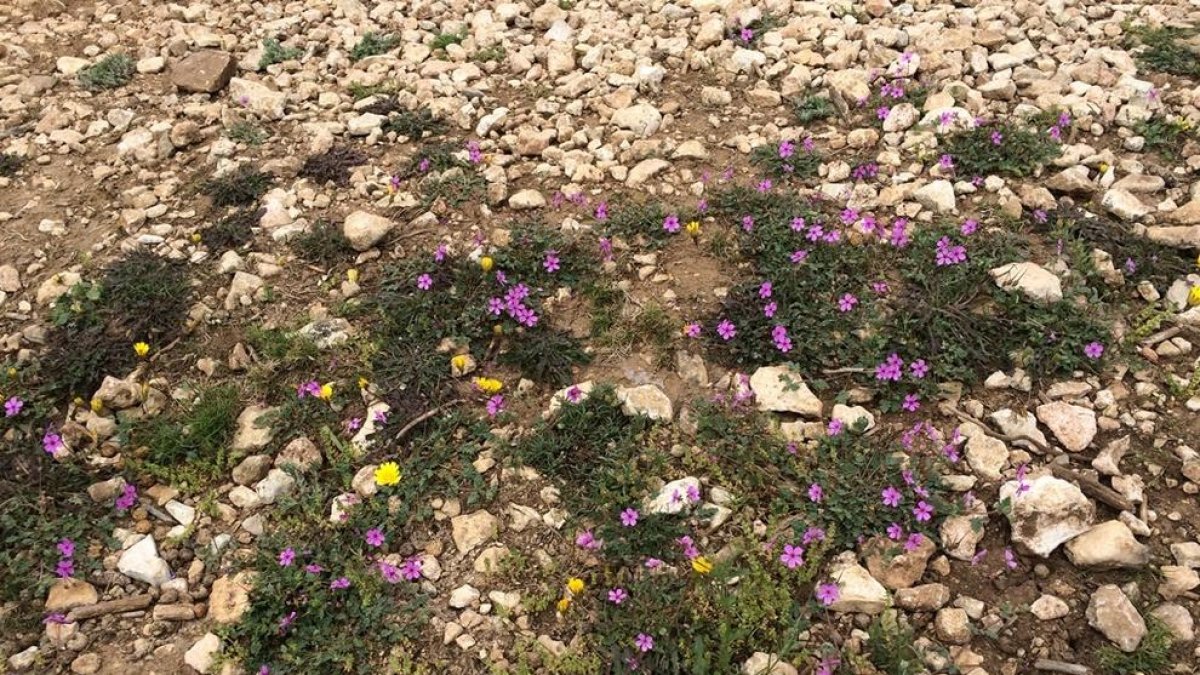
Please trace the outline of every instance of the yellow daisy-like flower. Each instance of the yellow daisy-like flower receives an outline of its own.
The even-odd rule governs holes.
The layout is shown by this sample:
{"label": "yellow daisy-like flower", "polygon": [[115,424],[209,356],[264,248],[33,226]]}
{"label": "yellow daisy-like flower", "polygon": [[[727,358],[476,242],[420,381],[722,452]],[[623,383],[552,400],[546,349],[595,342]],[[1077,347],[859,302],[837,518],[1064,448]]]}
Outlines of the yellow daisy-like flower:
{"label": "yellow daisy-like flower", "polygon": [[9,367],[7,373],[10,378],[14,378],[16,377],[18,372],[16,368],[14,367]]}
{"label": "yellow daisy-like flower", "polygon": [[704,556],[699,556],[692,559],[691,564],[694,571],[700,574],[705,575],[711,573],[713,569],[713,563]]}
{"label": "yellow daisy-like flower", "polygon": [[499,392],[503,388],[503,383],[498,379],[482,377],[478,377],[474,379],[474,383],[479,390],[485,394],[489,395],[493,395]]}
{"label": "yellow daisy-like flower", "polygon": [[359,272],[356,268],[352,268],[346,271],[348,272],[346,274],[348,282],[355,283],[359,280]]}
{"label": "yellow daisy-like flower", "polygon": [[1189,306],[1195,306],[1200,305],[1200,285],[1190,287],[1188,298],[1188,302]]}
{"label": "yellow daisy-like flower", "polygon": [[382,486],[389,486],[397,484],[400,480],[401,476],[401,472],[398,466],[395,462],[387,462],[377,467],[374,473],[374,478],[377,485]]}
{"label": "yellow daisy-like flower", "polygon": [[103,402],[100,398],[96,397],[91,399],[90,404],[90,409],[95,413],[100,413],[103,408]]}
{"label": "yellow daisy-like flower", "polygon": [[464,354],[459,354],[451,357],[451,365],[455,372],[459,372],[464,371],[469,363],[469,357]]}
{"label": "yellow daisy-like flower", "polygon": [[493,269],[494,261],[491,257],[487,256],[482,256],[479,261],[480,268],[485,272],[489,272]]}
{"label": "yellow daisy-like flower", "polygon": [[694,237],[698,236],[700,233],[700,222],[693,220],[686,223],[685,228],[686,233]]}
{"label": "yellow daisy-like flower", "polygon": [[1110,168],[1108,164],[1104,162],[1100,162],[1098,166],[1098,170],[1101,175],[1105,174],[1108,170]]}
{"label": "yellow daisy-like flower", "polygon": [[571,598],[563,597],[558,601],[556,606],[559,613],[565,613],[569,608],[571,604]]}
{"label": "yellow daisy-like flower", "polygon": [[572,577],[567,582],[567,587],[570,592],[575,595],[582,593],[586,585],[583,579],[576,577]]}
{"label": "yellow daisy-like flower", "polygon": [[360,376],[358,379],[358,387],[361,389],[366,389],[370,383],[368,379],[364,376]]}
{"label": "yellow daisy-like flower", "polygon": [[150,350],[150,346],[144,342],[138,342],[133,345],[134,352],[138,357],[143,358],[147,355]]}
{"label": "yellow daisy-like flower", "polygon": [[318,396],[320,398],[327,401],[331,399],[334,392],[334,388],[332,383],[327,383],[322,385],[321,385]]}

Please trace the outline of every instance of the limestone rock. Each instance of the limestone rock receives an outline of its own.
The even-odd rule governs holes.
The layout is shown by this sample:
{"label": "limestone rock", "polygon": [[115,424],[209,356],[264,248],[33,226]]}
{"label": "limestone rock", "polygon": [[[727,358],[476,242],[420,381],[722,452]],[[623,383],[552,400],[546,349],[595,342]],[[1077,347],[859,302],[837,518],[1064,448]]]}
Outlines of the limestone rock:
{"label": "limestone rock", "polygon": [[159,556],[154,538],[147,535],[123,552],[118,561],[118,571],[131,578],[155,586],[159,586],[172,578],[172,573],[168,563]]}
{"label": "limestone rock", "polygon": [[210,632],[203,636],[188,649],[184,656],[184,663],[202,674],[209,673],[215,663],[217,656],[221,649],[221,642],[218,636]]}
{"label": "limestone rock", "polygon": [[176,87],[185,92],[200,93],[216,93],[227,85],[236,70],[236,63],[232,55],[226,52],[211,50],[201,50],[186,57],[174,65],[171,70],[171,80]]}
{"label": "limestone rock", "polygon": [[671,400],[658,386],[650,384],[633,387],[619,387],[615,392],[617,398],[622,404],[622,410],[626,415],[633,416],[642,415],[654,420],[661,420],[670,421],[673,417],[673,408]]}
{"label": "limestone rock", "polygon": [[1032,262],[1008,263],[989,271],[997,286],[1005,290],[1019,290],[1032,300],[1051,303],[1061,301],[1063,297],[1061,281],[1055,274]]}
{"label": "limestone rock", "polygon": [[812,417],[819,417],[823,409],[823,402],[813,394],[798,373],[792,371],[786,366],[771,366],[758,368],[750,378],[750,385],[755,395],[759,411],[790,412]]}
{"label": "limestone rock", "polygon": [[1068,559],[1078,567],[1093,567],[1101,569],[1138,568],[1145,566],[1150,560],[1150,549],[1136,540],[1129,528],[1122,521],[1112,520],[1097,525],[1066,543],[1065,552]]}
{"label": "limestone rock", "polygon": [[452,537],[458,551],[462,554],[466,554],[476,547],[490,540],[499,533],[499,520],[485,509],[470,514],[457,516],[451,519]]}
{"label": "limestone rock", "polygon": [[1058,440],[1068,451],[1079,452],[1087,448],[1098,431],[1095,412],[1093,410],[1059,401],[1039,405],[1036,410],[1038,419],[1049,428]]}
{"label": "limestone rock", "polygon": [[373,247],[391,232],[394,222],[387,218],[359,210],[354,212],[347,216],[343,223],[343,233],[353,248],[357,251],[366,251]]}
{"label": "limestone rock", "polygon": [[1058,546],[1090,529],[1095,516],[1095,506],[1073,483],[1048,475],[1044,475],[1027,481],[1028,490],[1018,495],[1018,481],[1005,482],[1000,491],[1001,500],[1007,499],[1011,502],[1008,514],[1013,540],[1021,550],[1044,558],[1049,556]]}
{"label": "limestone rock", "polygon": [[1125,593],[1116,585],[1109,584],[1100,587],[1093,593],[1086,611],[1086,617],[1090,626],[1096,629],[1123,651],[1128,653],[1136,650],[1147,632],[1147,628],[1143,619]]}

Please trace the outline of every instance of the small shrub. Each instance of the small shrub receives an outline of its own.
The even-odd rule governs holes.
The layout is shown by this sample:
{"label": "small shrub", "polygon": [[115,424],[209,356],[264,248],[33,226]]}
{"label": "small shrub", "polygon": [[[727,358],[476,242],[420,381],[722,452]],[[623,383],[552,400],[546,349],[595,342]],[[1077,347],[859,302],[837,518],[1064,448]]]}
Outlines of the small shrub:
{"label": "small shrub", "polygon": [[765,174],[778,179],[804,178],[817,175],[822,159],[818,153],[805,150],[792,141],[784,141],[777,145],[762,145],[753,149],[750,158],[751,162],[762,170]]}
{"label": "small shrub", "polygon": [[500,43],[496,43],[479,50],[472,56],[472,60],[480,63],[484,63],[494,61],[503,61],[506,57],[507,53],[505,47]]}
{"label": "small shrub", "polygon": [[813,94],[794,100],[792,107],[793,115],[799,124],[806,124],[832,117],[835,111],[832,104],[827,96]]}
{"label": "small shrub", "polygon": [[1200,47],[1194,43],[1189,46],[1185,41],[1194,40],[1197,30],[1171,27],[1148,28],[1131,28],[1130,35],[1145,47],[1137,57],[1138,62],[1148,69],[1186,77],[1200,77]]}
{"label": "small shrub", "polygon": [[1061,148],[1045,133],[1021,127],[1009,122],[999,122],[953,133],[942,140],[943,150],[953,158],[958,174],[969,176],[1006,175],[1020,177],[1032,175],[1034,171],[1061,154]]}
{"label": "small shrub", "polygon": [[[1179,159],[1189,138],[1200,138],[1188,121],[1179,119],[1167,120],[1159,118],[1154,118],[1149,120],[1140,121],[1133,128],[1134,132],[1145,139],[1144,150],[1157,152],[1170,159]],[[1200,53],[1196,56],[1200,60]]]}
{"label": "small shrub", "polygon": [[263,40],[262,43],[263,52],[260,58],[258,65],[260,69],[264,69],[271,65],[300,58],[303,54],[303,50],[296,48],[287,47],[283,46],[277,38],[272,37]]}
{"label": "small shrub", "polygon": [[681,229],[690,221],[698,219],[698,214],[692,211],[673,211],[663,204],[656,202],[645,202],[623,201],[609,206],[607,220],[597,225],[609,237],[616,236],[623,237],[631,243],[640,243],[654,249],[660,248],[675,236],[664,227],[664,220],[670,214],[676,215]]}
{"label": "small shrub", "polygon": [[435,135],[443,131],[444,125],[442,121],[434,117],[433,112],[426,107],[416,111],[401,111],[389,117],[384,126],[385,131],[394,132],[398,135],[407,137],[414,140],[419,140],[425,138],[426,134]]}
{"label": "small shrub", "polygon": [[345,260],[354,255],[355,251],[339,226],[324,220],[319,220],[302,233],[289,240],[289,245],[299,258],[312,264],[330,267]]}
{"label": "small shrub", "polygon": [[255,203],[270,187],[274,182],[272,176],[248,165],[242,165],[235,170],[224,175],[207,180],[201,187],[201,192],[210,197],[215,206],[245,206]]}
{"label": "small shrub", "polygon": [[472,169],[452,169],[437,175],[432,175],[421,181],[422,206],[427,209],[438,202],[443,202],[451,208],[457,208],[476,201],[483,195],[486,188],[484,179]]}
{"label": "small shrub", "polygon": [[394,48],[399,42],[399,38],[391,35],[382,35],[372,32],[367,32],[353,48],[350,55],[351,61],[357,61],[368,57],[382,54]]}
{"label": "small shrub", "polygon": [[78,77],[80,82],[88,89],[95,90],[116,88],[124,85],[131,80],[135,72],[135,63],[128,55],[118,53],[108,55],[96,63],[79,71]]}
{"label": "small shrub", "polygon": [[462,33],[440,33],[434,37],[430,47],[434,50],[443,50],[453,44],[460,44],[466,37],[465,29]]}
{"label": "small shrub", "polygon": [[256,146],[260,145],[269,138],[269,133],[265,130],[249,122],[241,121],[233,124],[227,129],[226,134],[228,138],[237,142],[246,143],[247,145]]}
{"label": "small shrub", "polygon": [[266,210],[260,209],[242,208],[205,229],[201,233],[201,242],[211,250],[215,252],[240,249],[253,239],[253,228],[257,227]]}
{"label": "small shrub", "polygon": [[0,153],[0,177],[9,177],[14,175],[19,170],[23,163],[23,159],[15,154],[5,153]]}
{"label": "small shrub", "polygon": [[356,102],[371,96],[388,95],[393,94],[401,88],[395,80],[388,80],[371,86],[358,83],[351,83],[347,89]]}
{"label": "small shrub", "polygon": [[134,426],[128,433],[130,446],[137,448],[136,467],[162,479],[185,484],[192,489],[222,478],[230,467],[227,449],[235,431],[237,417],[241,410],[238,391],[232,386],[219,386],[204,391],[191,408],[170,417],[160,416]]}
{"label": "small shrub", "polygon": [[308,157],[299,174],[304,177],[312,179],[322,184],[331,182],[339,186],[349,185],[350,169],[367,163],[368,159],[365,155],[353,147],[339,144],[334,146],[324,153]]}
{"label": "small shrub", "polygon": [[883,672],[889,675],[918,675],[927,671],[924,661],[914,646],[915,635],[910,627],[901,623],[894,612],[888,612],[875,619],[869,628],[867,645],[871,662]]}
{"label": "small shrub", "polygon": [[529,332],[519,331],[507,350],[500,357],[500,362],[517,367],[524,376],[534,381],[542,382],[555,386],[563,386],[573,381],[575,367],[587,364],[592,359],[583,349],[579,341],[564,333],[551,329],[540,329]]}

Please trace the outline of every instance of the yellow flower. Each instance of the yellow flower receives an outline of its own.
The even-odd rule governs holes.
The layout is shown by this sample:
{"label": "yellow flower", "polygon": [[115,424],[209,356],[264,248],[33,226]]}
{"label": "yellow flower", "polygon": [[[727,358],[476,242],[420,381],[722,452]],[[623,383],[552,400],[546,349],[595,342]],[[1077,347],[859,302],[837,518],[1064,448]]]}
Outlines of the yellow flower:
{"label": "yellow flower", "polygon": [[692,559],[691,564],[692,568],[698,573],[703,575],[711,573],[713,569],[713,563],[704,556],[699,556]]}
{"label": "yellow flower", "polygon": [[370,384],[368,379],[364,376],[360,376],[358,379],[358,387],[361,389],[366,389]]}
{"label": "yellow flower", "polygon": [[359,280],[359,272],[356,268],[352,268],[346,271],[348,272],[346,274],[348,282],[355,283]]}
{"label": "yellow flower", "polygon": [[15,378],[17,375],[18,370],[14,367],[9,367],[7,373],[8,371],[8,376],[11,378]]}
{"label": "yellow flower", "polygon": [[389,486],[397,484],[400,480],[401,474],[399,467],[395,462],[387,462],[377,467],[374,473],[375,483],[380,486]]}
{"label": "yellow flower", "polygon": [[1200,285],[1190,287],[1188,298],[1188,306],[1193,306],[1200,305]]}
{"label": "yellow flower", "polygon": [[464,354],[459,354],[451,357],[451,365],[455,372],[461,372],[466,369],[469,362],[468,356]]}
{"label": "yellow flower", "polygon": [[320,390],[318,396],[322,399],[327,401],[331,399],[334,392],[334,388],[332,383],[328,383],[321,385]]}
{"label": "yellow flower", "polygon": [[567,587],[570,592],[575,595],[582,593],[585,588],[585,581],[577,577],[572,577],[567,582]]}
{"label": "yellow flower", "polygon": [[569,608],[571,604],[571,598],[563,597],[558,601],[557,606],[557,611],[560,613],[565,613]]}
{"label": "yellow flower", "polygon": [[1101,162],[1098,166],[1099,173],[1102,175],[1106,173],[1109,169],[1109,165],[1105,162]]}
{"label": "yellow flower", "polygon": [[700,222],[693,220],[686,223],[685,228],[686,233],[694,237],[698,236],[700,233]]}
{"label": "yellow flower", "polygon": [[191,236],[191,241],[196,244],[201,243],[202,237],[199,232],[194,232]]}
{"label": "yellow flower", "polygon": [[480,268],[485,272],[489,272],[493,269],[494,261],[491,257],[487,256],[482,256],[479,261]]}
{"label": "yellow flower", "polygon": [[147,355],[150,350],[150,346],[144,342],[138,342],[133,345],[133,348],[137,356],[143,358]]}
{"label": "yellow flower", "polygon": [[96,397],[91,399],[90,404],[90,408],[94,413],[98,413],[102,411],[103,407],[103,402],[100,398]]}
{"label": "yellow flower", "polygon": [[474,379],[474,383],[479,389],[479,390],[488,395],[492,395],[497,393],[502,389],[503,384],[500,380],[492,378],[478,377]]}

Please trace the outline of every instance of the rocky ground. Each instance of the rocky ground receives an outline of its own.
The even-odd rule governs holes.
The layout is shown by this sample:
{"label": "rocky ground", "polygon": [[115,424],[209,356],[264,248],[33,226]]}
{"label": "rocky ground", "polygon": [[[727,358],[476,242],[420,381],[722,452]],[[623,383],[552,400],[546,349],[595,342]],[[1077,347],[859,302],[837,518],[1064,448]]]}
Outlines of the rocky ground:
{"label": "rocky ground", "polygon": [[1200,11],[1194,3],[742,1],[379,2],[352,0],[180,3],[17,0],[0,5],[0,425],[0,671],[50,673],[968,673],[1192,673],[1200,657],[1194,633],[1200,575],[1197,328],[1200,324]]}

